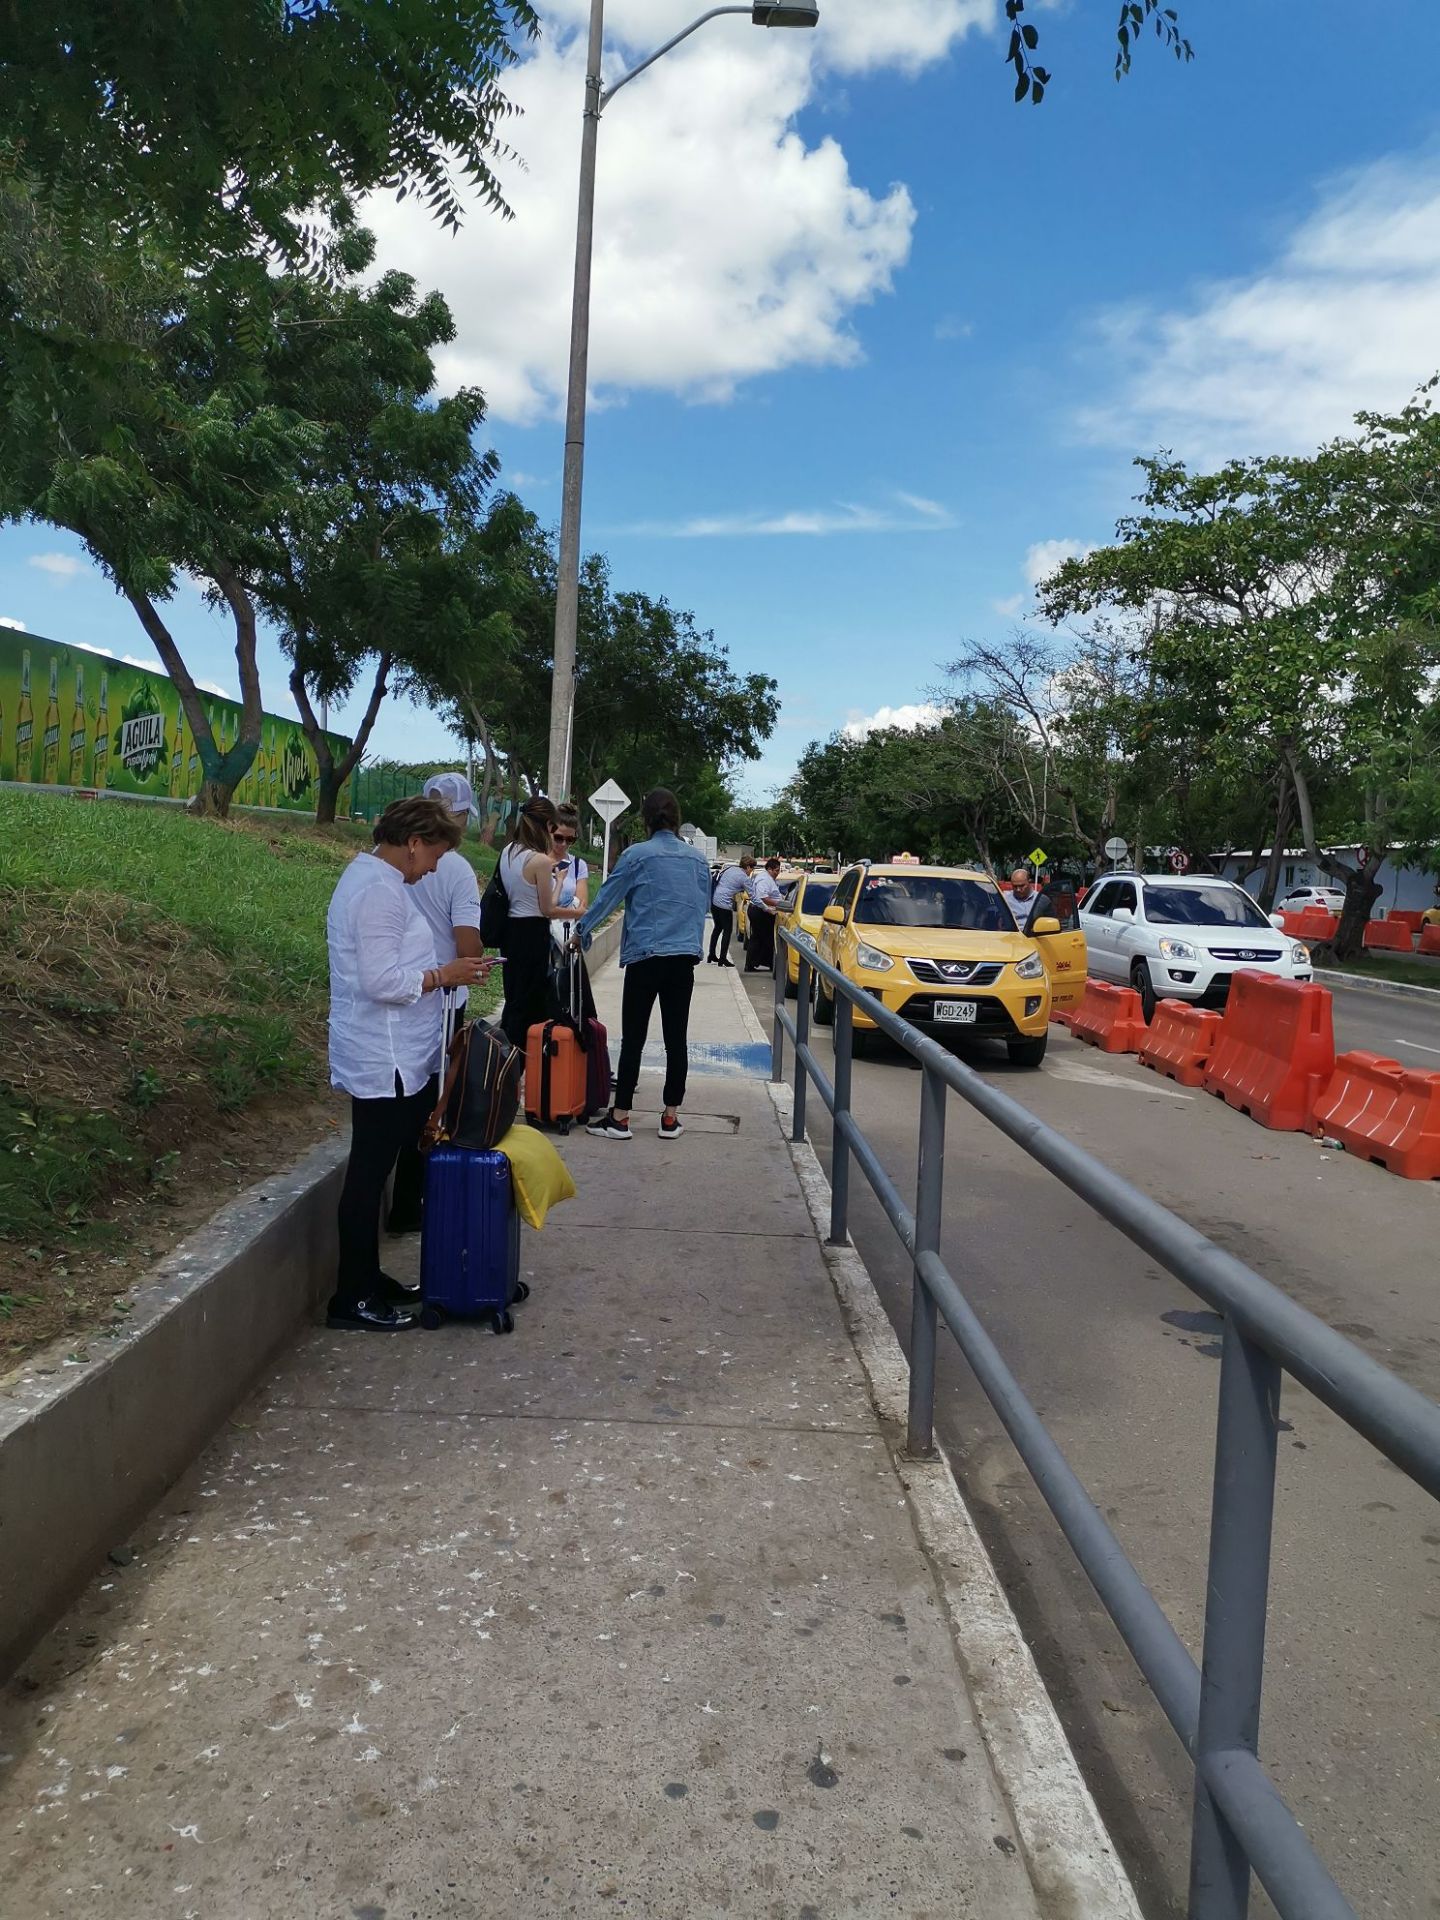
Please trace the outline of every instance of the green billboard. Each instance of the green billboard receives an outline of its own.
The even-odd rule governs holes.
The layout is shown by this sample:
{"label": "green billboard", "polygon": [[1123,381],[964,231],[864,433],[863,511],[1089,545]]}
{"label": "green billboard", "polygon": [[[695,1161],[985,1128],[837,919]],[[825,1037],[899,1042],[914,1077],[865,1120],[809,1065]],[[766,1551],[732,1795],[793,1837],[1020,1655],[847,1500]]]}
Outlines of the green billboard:
{"label": "green billboard", "polygon": [[[84,648],[21,631],[0,630],[0,781],[83,791],[105,790],[144,798],[183,801],[197,794],[201,781],[200,755],[171,679]],[[318,795],[318,766],[298,720],[264,714],[259,751],[233,796],[238,805],[312,812]],[[219,752],[227,752],[239,737],[242,711],[236,702],[206,693],[201,697]],[[349,750],[349,740],[326,734],[337,762]],[[349,812],[349,782],[339,795],[338,813]]]}

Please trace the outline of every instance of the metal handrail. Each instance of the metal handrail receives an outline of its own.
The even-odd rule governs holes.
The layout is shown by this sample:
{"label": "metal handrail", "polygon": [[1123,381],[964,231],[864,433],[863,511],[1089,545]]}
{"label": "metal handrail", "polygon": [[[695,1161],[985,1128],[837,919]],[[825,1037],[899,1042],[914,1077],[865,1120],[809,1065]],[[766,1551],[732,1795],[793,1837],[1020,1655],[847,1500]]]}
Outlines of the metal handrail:
{"label": "metal handrail", "polygon": [[[832,1118],[830,1243],[848,1242],[849,1162],[859,1165],[913,1263],[907,1447],[915,1457],[932,1456],[937,1314],[949,1328],[1195,1767],[1188,1920],[1246,1920],[1252,1869],[1284,1920],[1357,1920],[1257,1757],[1281,1381],[1286,1371],[1434,1497],[1440,1497],[1440,1407],[1376,1362],[1261,1276],[1015,1102],[826,962],[810,943],[779,926],[776,937],[771,1079],[783,1081],[785,1038],[795,1051],[792,1139],[805,1139],[806,1091],[811,1081]],[[1016,1380],[940,1256],[946,1095],[955,1093],[1224,1317],[1203,1650],[1198,1666]],[[916,1203],[912,1213],[851,1113],[854,1009],[858,1009],[923,1068]],[[833,1085],[810,1046],[811,980],[830,984],[835,1009]],[[795,1016],[785,1005],[790,949],[799,957]]]}

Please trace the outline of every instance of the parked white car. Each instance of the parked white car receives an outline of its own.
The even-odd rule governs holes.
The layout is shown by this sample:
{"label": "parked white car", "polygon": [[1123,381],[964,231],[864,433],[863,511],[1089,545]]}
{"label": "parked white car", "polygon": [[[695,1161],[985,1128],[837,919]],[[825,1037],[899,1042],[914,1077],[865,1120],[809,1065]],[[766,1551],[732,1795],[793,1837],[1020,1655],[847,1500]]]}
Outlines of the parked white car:
{"label": "parked white car", "polygon": [[1277,911],[1292,913],[1297,913],[1309,908],[1317,908],[1338,916],[1343,910],[1345,896],[1342,889],[1318,886],[1294,888],[1277,902]]}
{"label": "parked white car", "polygon": [[1149,1022],[1158,998],[1174,998],[1215,1007],[1224,1006],[1234,971],[1248,967],[1290,980],[1310,981],[1313,969],[1308,948],[1280,932],[1249,894],[1232,882],[1205,876],[1151,876],[1122,872],[1105,876],[1091,887],[1080,907],[1080,922],[1086,937],[1089,974],[1096,979],[1136,987]]}

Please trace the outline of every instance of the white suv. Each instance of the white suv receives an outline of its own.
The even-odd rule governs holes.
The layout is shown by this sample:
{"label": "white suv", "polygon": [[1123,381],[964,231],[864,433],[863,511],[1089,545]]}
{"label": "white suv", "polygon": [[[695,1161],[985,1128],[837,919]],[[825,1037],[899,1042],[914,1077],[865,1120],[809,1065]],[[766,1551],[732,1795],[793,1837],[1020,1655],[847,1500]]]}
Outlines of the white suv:
{"label": "white suv", "polygon": [[1173,877],[1122,873],[1105,875],[1090,888],[1080,908],[1080,922],[1086,936],[1089,974],[1098,979],[1138,989],[1148,1022],[1158,999],[1169,997],[1216,1007],[1224,1006],[1233,972],[1246,967],[1291,980],[1310,981],[1313,969],[1308,948],[1281,933],[1250,896],[1234,883],[1206,876]]}

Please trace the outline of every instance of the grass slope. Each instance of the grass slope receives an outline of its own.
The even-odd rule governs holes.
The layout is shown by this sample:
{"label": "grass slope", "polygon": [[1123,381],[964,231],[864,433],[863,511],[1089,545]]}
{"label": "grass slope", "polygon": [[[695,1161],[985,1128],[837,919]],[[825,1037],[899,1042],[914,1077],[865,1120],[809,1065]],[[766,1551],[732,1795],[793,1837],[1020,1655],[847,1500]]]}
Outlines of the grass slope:
{"label": "grass slope", "polygon": [[[165,1235],[153,1209],[184,1207],[181,1227],[218,1206],[238,1186],[284,1162],[336,1120],[326,1093],[325,1038],[328,968],[323,922],[342,866],[370,839],[363,827],[323,829],[250,818],[227,823],[192,819],[177,809],[72,799],[0,790],[0,1002],[4,1015],[0,1073],[0,1361],[101,1314]],[[482,875],[494,864],[490,850],[466,847]]]}

